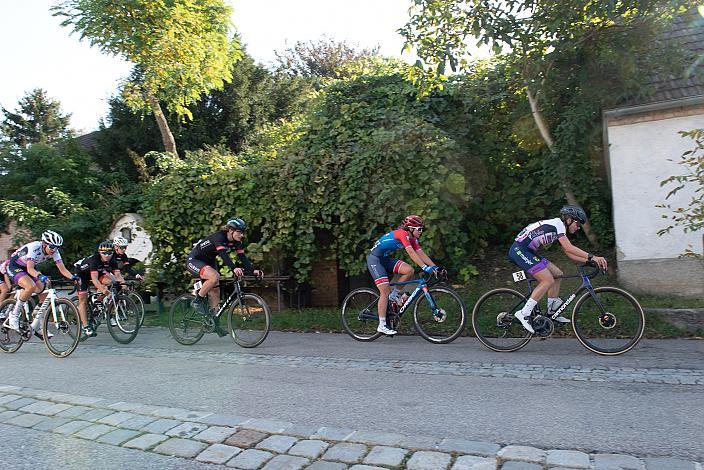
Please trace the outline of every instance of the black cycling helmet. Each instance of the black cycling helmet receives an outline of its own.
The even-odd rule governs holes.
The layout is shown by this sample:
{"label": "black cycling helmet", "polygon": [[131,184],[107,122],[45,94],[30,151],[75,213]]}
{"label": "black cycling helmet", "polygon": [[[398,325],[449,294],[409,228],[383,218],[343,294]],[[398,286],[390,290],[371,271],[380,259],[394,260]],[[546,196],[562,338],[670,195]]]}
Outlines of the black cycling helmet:
{"label": "black cycling helmet", "polygon": [[585,211],[580,207],[576,205],[564,205],[560,211],[560,215],[563,220],[568,217],[582,225],[587,222],[587,217]]}
{"label": "black cycling helmet", "polygon": [[114,246],[112,242],[108,241],[102,241],[98,246],[98,253],[108,255],[113,254],[114,250]]}
{"label": "black cycling helmet", "polygon": [[242,231],[246,231],[247,227],[245,221],[240,218],[232,218],[227,221],[226,226],[231,227],[236,230]]}

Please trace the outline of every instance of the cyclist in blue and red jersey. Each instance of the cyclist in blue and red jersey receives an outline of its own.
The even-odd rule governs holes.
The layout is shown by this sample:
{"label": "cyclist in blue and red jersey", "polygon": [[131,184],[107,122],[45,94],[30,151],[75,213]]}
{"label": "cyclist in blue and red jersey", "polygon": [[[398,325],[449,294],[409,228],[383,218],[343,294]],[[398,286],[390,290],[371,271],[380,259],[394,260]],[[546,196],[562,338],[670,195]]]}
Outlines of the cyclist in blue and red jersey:
{"label": "cyclist in blue and red jersey", "polygon": [[396,331],[389,328],[386,323],[386,313],[389,300],[398,301],[400,291],[396,288],[390,291],[389,280],[395,274],[399,274],[398,282],[409,281],[414,273],[414,269],[408,264],[403,261],[392,258],[391,254],[403,248],[412,260],[426,272],[431,273],[440,268],[421,250],[418,240],[424,229],[424,224],[422,218],[416,215],[408,215],[397,229],[386,234],[379,238],[372,248],[367,260],[368,269],[380,293],[378,304],[379,325],[377,331],[387,335],[396,335]]}
{"label": "cyclist in blue and red jersey", "polygon": [[[509,250],[508,256],[510,260],[539,282],[522,309],[513,314],[530,333],[534,333],[530,320],[530,315],[534,308],[547,291],[548,297],[548,313],[551,317],[563,302],[559,297],[560,285],[561,280],[555,278],[563,274],[559,268],[545,258],[538,256],[535,252],[541,249],[549,247],[555,240],[559,241],[564,252],[570,259],[582,263],[593,260],[602,269],[607,270],[607,260],[603,257],[593,255],[573,245],[568,238],[567,234],[575,234],[587,220],[586,214],[581,207],[574,205],[565,205],[560,211],[560,218],[556,218],[538,221],[527,226],[519,233]],[[561,315],[554,319],[562,323],[567,323],[571,321]]]}

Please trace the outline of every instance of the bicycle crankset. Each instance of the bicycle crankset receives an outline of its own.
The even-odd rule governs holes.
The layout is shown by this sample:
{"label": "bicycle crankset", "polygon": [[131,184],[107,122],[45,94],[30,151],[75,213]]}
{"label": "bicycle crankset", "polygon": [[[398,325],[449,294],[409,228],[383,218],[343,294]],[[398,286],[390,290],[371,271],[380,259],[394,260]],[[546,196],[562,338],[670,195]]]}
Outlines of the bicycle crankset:
{"label": "bicycle crankset", "polygon": [[607,312],[603,313],[599,316],[599,322],[602,327],[606,329],[611,329],[615,327],[616,325],[616,317],[612,313]]}
{"label": "bicycle crankset", "polygon": [[395,330],[397,330],[398,325],[400,321],[400,316],[394,313],[388,313],[387,316],[387,325],[390,329]]}
{"label": "bicycle crankset", "polygon": [[208,315],[208,316],[203,318],[203,328],[207,333],[211,333],[215,331],[215,326],[216,326],[214,318],[212,315]]}
{"label": "bicycle crankset", "polygon": [[532,325],[536,335],[540,337],[546,338],[552,335],[554,331],[554,325],[553,321],[549,318],[542,315],[536,315],[532,320]]}

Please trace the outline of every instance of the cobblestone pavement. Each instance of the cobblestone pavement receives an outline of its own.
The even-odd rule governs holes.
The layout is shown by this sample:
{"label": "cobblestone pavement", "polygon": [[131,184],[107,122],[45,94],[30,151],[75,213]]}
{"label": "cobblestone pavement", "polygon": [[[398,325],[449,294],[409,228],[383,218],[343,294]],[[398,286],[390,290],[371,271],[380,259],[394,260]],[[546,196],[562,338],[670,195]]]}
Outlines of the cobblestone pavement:
{"label": "cobblestone pavement", "polygon": [[308,356],[261,354],[234,352],[226,352],[135,347],[128,348],[111,346],[93,345],[90,349],[115,355],[126,355],[153,358],[178,358],[207,362],[240,365],[259,365],[381,372],[427,375],[446,375],[476,377],[511,378],[550,380],[687,385],[697,387],[704,386],[704,370],[683,368],[639,368],[610,366],[600,367],[578,366],[564,367],[533,364],[448,361],[381,360]]}
{"label": "cobblestone pavement", "polygon": [[448,438],[394,434],[293,423],[273,419],[235,416],[129,402],[116,402],[102,398],[83,396],[0,384],[0,423],[7,425],[130,449],[186,459],[190,462],[217,464],[240,469],[293,470],[307,468],[315,470],[336,469],[364,470],[390,468],[404,468],[418,470],[484,470],[493,469],[516,470],[563,469],[634,470],[704,470],[701,463],[674,458],[638,456],[621,454],[591,454],[569,449],[550,449]]}

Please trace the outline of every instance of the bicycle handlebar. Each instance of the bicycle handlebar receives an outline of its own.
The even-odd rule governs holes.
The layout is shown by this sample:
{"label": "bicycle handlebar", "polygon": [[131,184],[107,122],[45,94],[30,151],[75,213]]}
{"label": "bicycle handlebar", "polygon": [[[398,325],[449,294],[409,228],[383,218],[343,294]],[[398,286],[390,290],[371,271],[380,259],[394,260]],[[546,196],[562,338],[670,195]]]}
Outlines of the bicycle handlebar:
{"label": "bicycle handlebar", "polygon": [[[589,261],[577,267],[580,274],[586,275],[586,277],[590,279],[594,279],[601,271],[605,276],[606,270],[601,270],[595,261]],[[585,273],[585,269],[583,269],[587,267],[595,268],[590,273]]]}
{"label": "bicycle handlebar", "polygon": [[77,291],[78,285],[76,281],[63,278],[57,278],[55,279],[49,278],[49,285],[55,285],[59,286],[63,285],[66,286],[70,286],[74,287],[65,295],[72,295]]}

